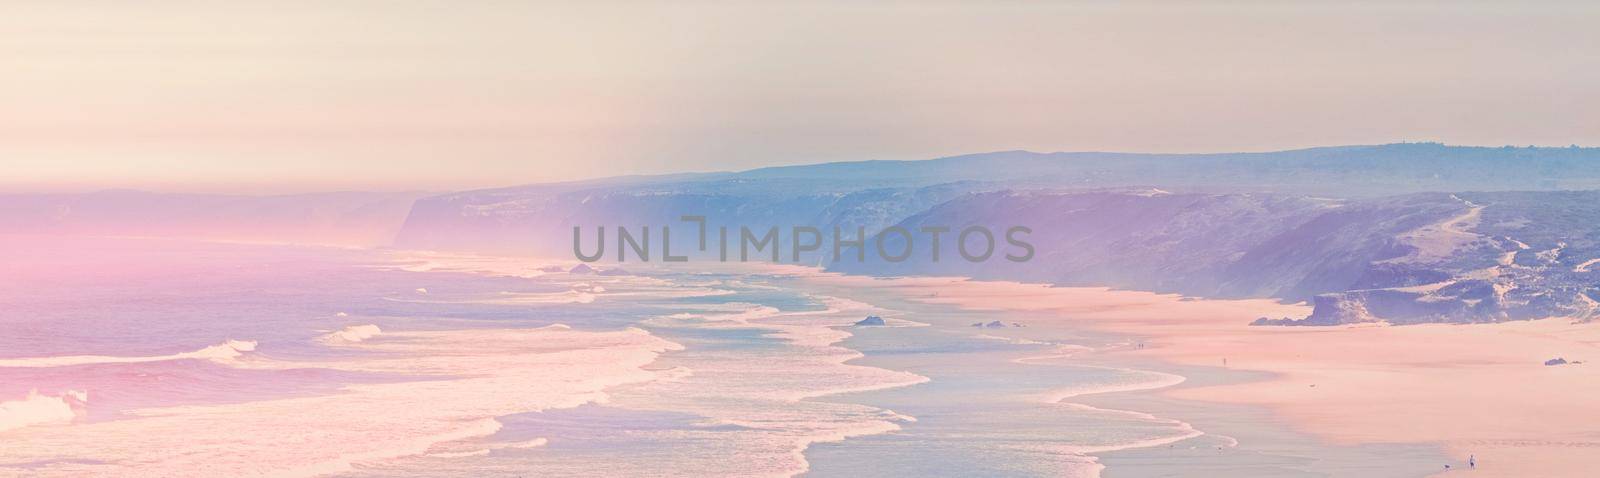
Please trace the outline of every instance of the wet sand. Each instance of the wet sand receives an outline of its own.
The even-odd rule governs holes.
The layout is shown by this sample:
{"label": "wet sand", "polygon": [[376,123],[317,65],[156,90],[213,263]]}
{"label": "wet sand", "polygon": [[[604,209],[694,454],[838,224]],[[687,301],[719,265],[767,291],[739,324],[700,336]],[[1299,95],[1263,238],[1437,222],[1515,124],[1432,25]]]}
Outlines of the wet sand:
{"label": "wet sand", "polygon": [[[1548,358],[1588,361],[1600,342],[1600,327],[1560,319],[1481,325],[1318,327],[1248,327],[1254,317],[1304,316],[1310,308],[1264,300],[1198,300],[1150,293],[938,278],[879,279],[824,275],[815,280],[861,289],[892,290],[914,302],[952,306],[1027,326],[984,330],[987,334],[1031,340],[1086,330],[1123,339],[1074,356],[1076,363],[1109,365],[1172,372],[1189,378],[1184,384],[1154,391],[1074,397],[1073,402],[1172,415],[1206,431],[1241,439],[1241,448],[1282,446],[1287,435],[1270,431],[1275,427],[1315,438],[1310,450],[1278,450],[1279,456],[1303,456],[1305,463],[1286,463],[1275,471],[1415,475],[1466,469],[1468,456],[1477,455],[1476,476],[1586,476],[1600,460],[1593,452],[1600,441],[1600,402],[1587,399],[1600,390],[1595,363],[1543,366]],[[1136,476],[1205,465],[1199,456],[1172,458],[1173,464],[1147,450],[1106,454],[1107,476]]]}

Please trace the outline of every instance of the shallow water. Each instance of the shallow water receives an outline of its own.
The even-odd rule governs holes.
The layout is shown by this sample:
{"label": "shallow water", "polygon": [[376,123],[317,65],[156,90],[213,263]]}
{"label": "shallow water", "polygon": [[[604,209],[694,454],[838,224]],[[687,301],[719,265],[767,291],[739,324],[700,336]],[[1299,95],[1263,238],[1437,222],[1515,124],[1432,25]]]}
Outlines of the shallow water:
{"label": "shallow water", "polygon": [[[995,316],[913,303],[886,291],[830,289],[791,275],[746,271],[639,269],[635,275],[543,273],[539,261],[406,252],[122,240],[73,240],[16,243],[0,256],[15,265],[0,291],[0,440],[0,475],[170,474],[422,476],[790,476],[1095,476],[1104,468],[1097,456],[1138,448],[1233,449],[1233,437],[1211,435],[1173,418],[1065,401],[1079,394],[1171,384],[1174,374],[1074,363],[1073,351],[1105,346],[1120,338],[1070,331],[1009,340],[966,325]],[[850,327],[869,313],[888,318],[890,327]],[[1223,470],[1246,459],[1207,462]]]}

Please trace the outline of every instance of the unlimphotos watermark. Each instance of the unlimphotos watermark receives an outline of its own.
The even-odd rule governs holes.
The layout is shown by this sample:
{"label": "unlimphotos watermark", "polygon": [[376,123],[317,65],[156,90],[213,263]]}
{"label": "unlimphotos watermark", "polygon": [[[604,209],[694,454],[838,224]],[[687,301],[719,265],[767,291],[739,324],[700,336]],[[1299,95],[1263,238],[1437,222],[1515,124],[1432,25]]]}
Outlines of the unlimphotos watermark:
{"label": "unlimphotos watermark", "polygon": [[[1035,248],[1025,237],[1033,231],[1026,226],[1014,225],[1005,228],[1000,238],[987,226],[971,225],[954,232],[949,226],[924,225],[916,227],[916,232],[901,226],[886,227],[871,236],[876,257],[886,262],[897,263],[920,257],[936,263],[941,260],[945,234],[954,233],[955,250],[962,259],[974,263],[987,261],[995,256],[1002,238],[1008,250],[1002,254],[1005,260],[1018,263],[1030,261],[1035,255]],[[720,262],[761,260],[764,254],[770,262],[782,262],[782,239],[787,237],[789,261],[800,262],[804,253],[820,253],[825,237],[821,229],[813,226],[769,226],[764,229],[739,226],[732,232],[729,226],[717,226],[714,239],[710,234],[706,216],[684,215],[679,220],[697,225],[698,251],[709,256],[712,238],[716,241],[716,257]],[[629,260],[629,251],[638,261],[649,262],[655,257],[664,262],[688,262],[694,254],[673,255],[671,227],[664,225],[659,228],[660,255],[652,255],[652,228],[644,225],[633,230],[616,225],[616,262]],[[854,248],[856,262],[866,262],[868,241],[865,227],[857,226],[852,236],[841,226],[832,227],[831,256],[834,263],[842,260],[847,249]],[[584,253],[582,225],[573,227],[573,253],[583,262],[603,261],[607,251],[606,226],[596,226],[593,253]],[[917,252],[926,243],[924,254]],[[738,237],[730,242],[730,232]],[[734,249],[738,259],[731,259]],[[780,234],[786,228],[789,234]]]}

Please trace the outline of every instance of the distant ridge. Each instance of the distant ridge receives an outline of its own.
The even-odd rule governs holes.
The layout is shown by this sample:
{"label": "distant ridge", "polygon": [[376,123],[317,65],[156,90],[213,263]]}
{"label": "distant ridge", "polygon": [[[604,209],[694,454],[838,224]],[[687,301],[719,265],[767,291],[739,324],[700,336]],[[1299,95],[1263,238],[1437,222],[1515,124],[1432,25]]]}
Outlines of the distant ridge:
{"label": "distant ridge", "polygon": [[[833,263],[814,253],[798,261],[850,273],[886,275],[948,274],[1077,285],[1099,285],[1212,297],[1268,297],[1316,303],[1311,317],[1271,322],[1316,325],[1368,322],[1480,322],[1562,316],[1588,319],[1600,313],[1600,148],[1466,147],[1427,143],[1402,143],[1268,152],[1191,154],[1003,151],[915,161],[859,161],[762,168],[745,171],[619,177],[428,195],[417,193],[340,193],[258,197],[112,191],[86,194],[0,195],[0,234],[146,235],[316,243],[389,244],[409,248],[571,257],[574,227],[682,225],[681,215],[706,216],[708,229],[813,226],[825,231],[972,224],[1029,226],[1040,253],[1028,264],[909,261],[892,265],[877,261]],[[673,228],[674,244],[691,244],[686,225]],[[831,251],[832,239],[824,237],[819,251]]]}
{"label": "distant ridge", "polygon": [[[454,193],[419,199],[395,239],[398,246],[571,257],[573,227],[671,225],[683,215],[706,216],[709,227],[809,226],[874,231],[893,225],[1001,223],[1032,226],[1040,255],[1026,265],[910,262],[831,263],[814,254],[799,261],[853,273],[897,275],[942,274],[1128,288],[1221,297],[1270,297],[1317,302],[1317,313],[1300,324],[1496,321],[1555,315],[1590,317],[1600,305],[1600,274],[1590,261],[1600,256],[1600,196],[1600,155],[1599,148],[1463,147],[1427,142],[1313,148],[1273,152],[1191,154],[1003,151],[912,161],[863,161],[772,167],[736,172],[618,178]],[[1484,220],[1470,225],[1440,225],[1478,207]],[[1431,230],[1450,229],[1449,247],[1429,245]],[[692,241],[674,226],[674,245]]]}
{"label": "distant ridge", "polygon": [[920,184],[966,181],[1006,181],[1038,186],[1069,187],[1098,187],[1140,185],[1177,188],[1192,191],[1296,191],[1347,197],[1430,191],[1600,189],[1600,148],[1502,147],[1449,146],[1437,143],[1397,143],[1381,145],[1331,146],[1271,152],[1219,153],[1032,152],[1006,151],[907,161],[860,161],[763,168],[731,174],[739,178],[842,178]]}

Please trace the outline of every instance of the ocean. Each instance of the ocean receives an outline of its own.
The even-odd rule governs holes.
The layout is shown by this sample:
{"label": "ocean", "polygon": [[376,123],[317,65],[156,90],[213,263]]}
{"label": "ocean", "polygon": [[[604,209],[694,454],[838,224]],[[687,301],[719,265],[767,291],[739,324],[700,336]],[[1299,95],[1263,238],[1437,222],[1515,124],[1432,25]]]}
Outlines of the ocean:
{"label": "ocean", "polygon": [[[1098,456],[1130,450],[1178,449],[1230,453],[1239,442],[1169,417],[1071,401],[1089,393],[1151,389],[1184,381],[1176,374],[1077,361],[1080,352],[1127,344],[1125,338],[1078,331],[1018,336],[968,324],[1000,321],[1014,333],[1027,326],[1011,317],[909,301],[899,292],[832,286],[808,279],[823,273],[799,268],[597,266],[603,273],[568,273],[573,262],[404,251],[125,239],[14,239],[1,256],[9,266],[0,297],[0,475],[57,476],[1097,476],[1108,471]],[[852,326],[869,314],[884,317],[886,326]]]}

